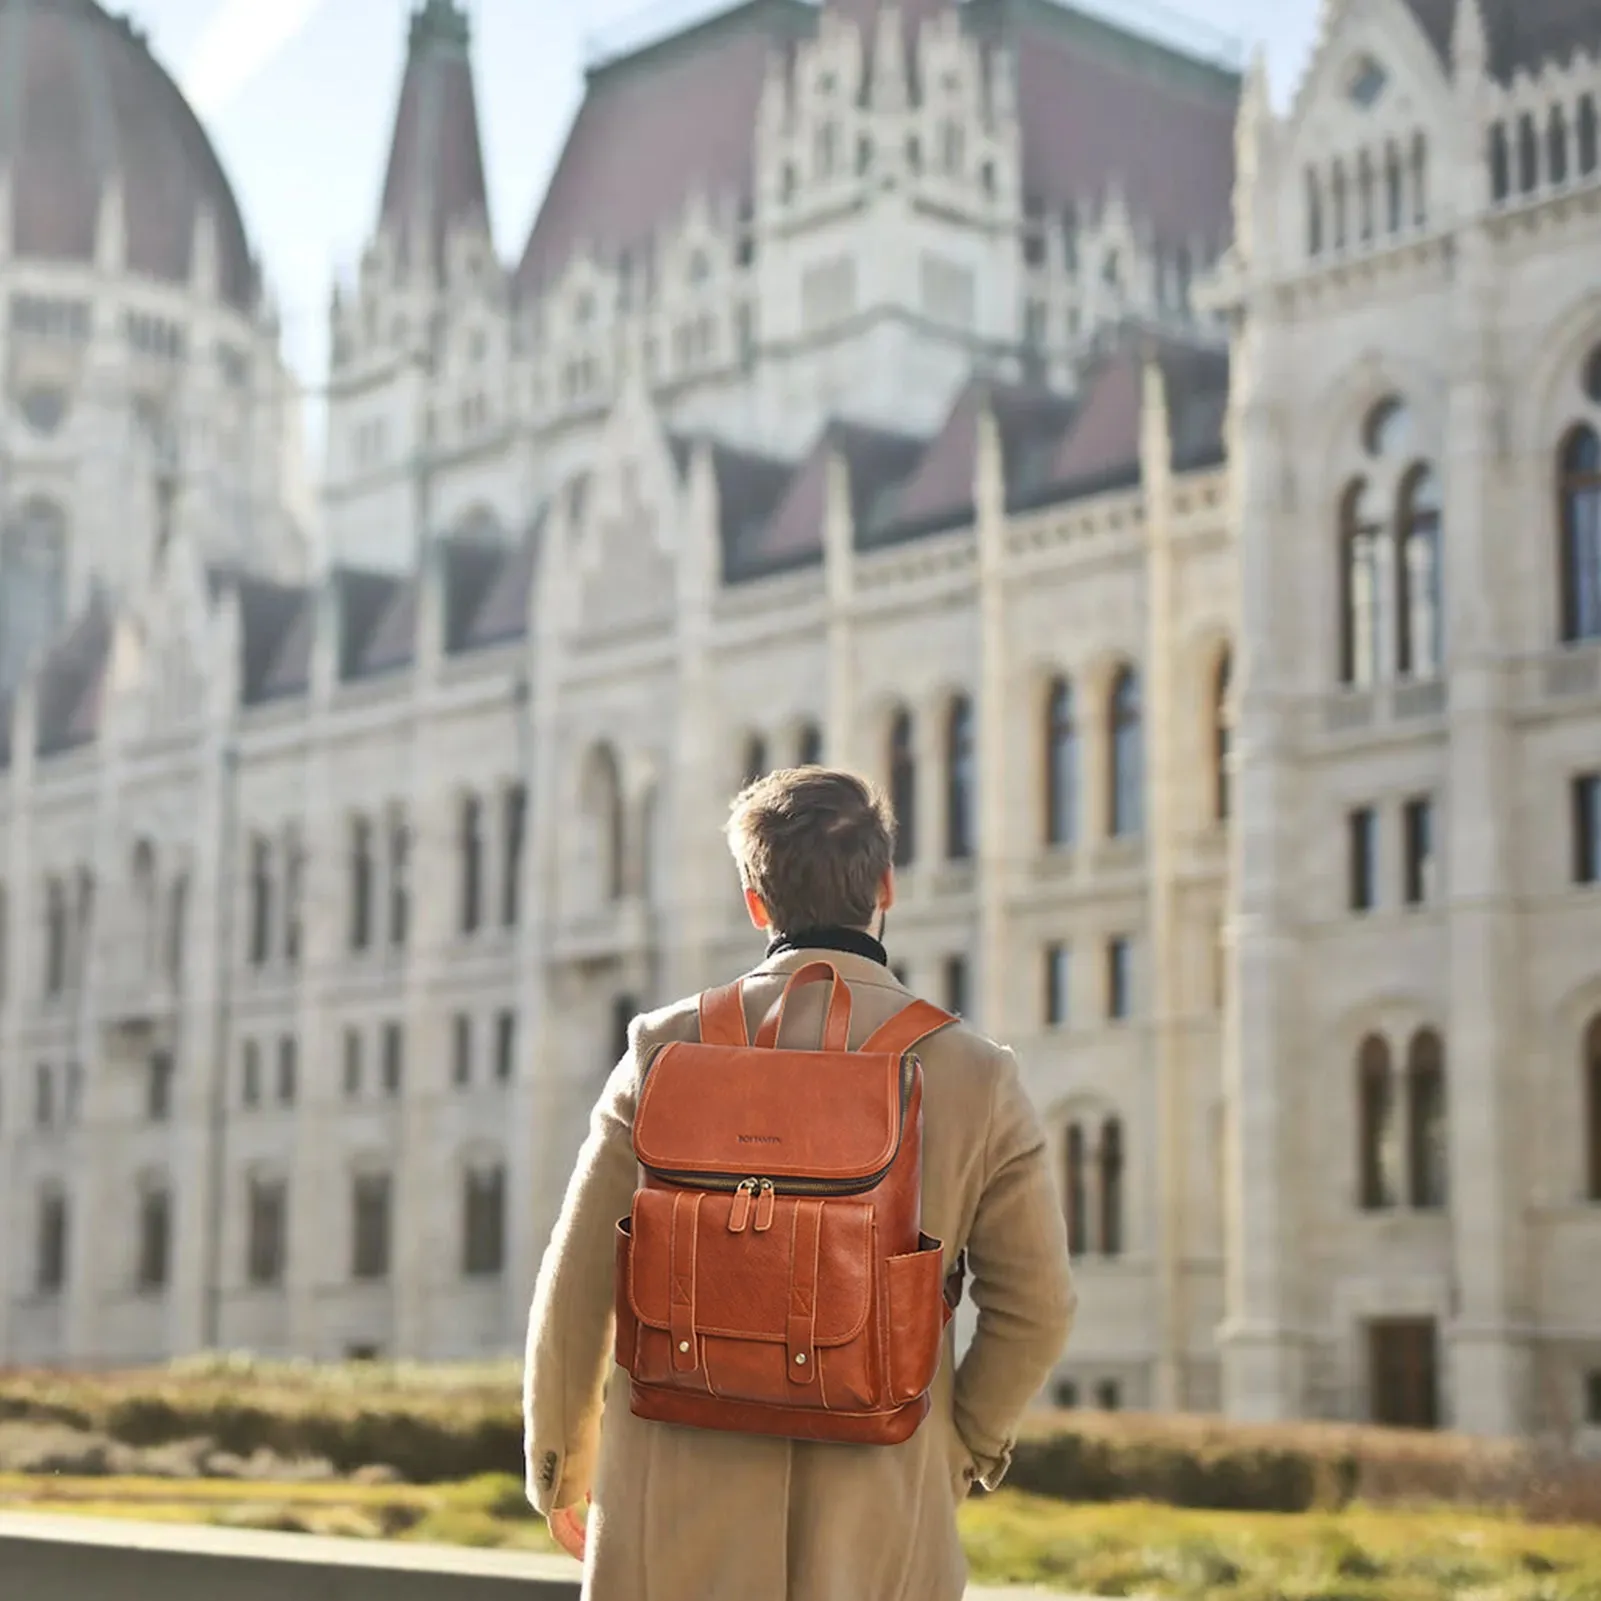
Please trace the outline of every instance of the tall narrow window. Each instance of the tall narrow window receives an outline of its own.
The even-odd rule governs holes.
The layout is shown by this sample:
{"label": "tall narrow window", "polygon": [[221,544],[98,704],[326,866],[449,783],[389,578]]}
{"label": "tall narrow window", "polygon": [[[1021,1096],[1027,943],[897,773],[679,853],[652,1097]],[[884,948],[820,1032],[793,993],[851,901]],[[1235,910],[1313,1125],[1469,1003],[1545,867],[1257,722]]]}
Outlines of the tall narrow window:
{"label": "tall narrow window", "polygon": [[271,936],[271,845],[263,836],[254,836],[251,846],[250,919],[250,961],[253,966],[260,967],[269,959]]}
{"label": "tall narrow window", "polygon": [[505,1237],[505,1166],[497,1165],[491,1168],[470,1170],[465,1177],[463,1260],[464,1274],[470,1277],[493,1277],[503,1272]]}
{"label": "tall narrow window", "polygon": [[246,1276],[250,1285],[258,1288],[276,1285],[282,1282],[286,1255],[287,1193],[285,1184],[280,1180],[254,1176],[249,1183],[247,1210]]}
{"label": "tall narrow window", "polygon": [[1321,180],[1315,168],[1307,168],[1306,179],[1307,247],[1309,256],[1315,258],[1321,255],[1324,248],[1324,224]]}
{"label": "tall narrow window", "polygon": [[407,820],[398,808],[391,811],[388,823],[388,886],[389,892],[388,941],[391,948],[399,950],[405,946],[409,937],[411,842],[411,833]]}
{"label": "tall narrow window", "polygon": [[969,978],[967,957],[960,955],[952,955],[946,959],[944,966],[945,1009],[960,1017],[966,1015],[969,1003]]}
{"label": "tall narrow window", "polygon": [[357,816],[351,823],[350,867],[349,944],[352,952],[360,953],[368,950],[371,940],[373,866],[372,827],[368,818]]}
{"label": "tall narrow window", "polygon": [[92,939],[96,880],[92,870],[80,866],[75,876],[75,902],[73,926],[69,941],[68,982],[75,990],[81,988],[85,980]]}
{"label": "tall narrow window", "polygon": [[34,1123],[38,1129],[49,1129],[55,1121],[55,1075],[49,1063],[38,1063],[35,1070]]}
{"label": "tall narrow window", "polygon": [[743,758],[743,783],[748,785],[765,776],[770,771],[765,740],[760,734],[752,734],[746,739]]}
{"label": "tall narrow window", "polygon": [[512,928],[518,924],[520,916],[521,881],[527,812],[527,789],[519,782],[507,789],[503,798],[503,870],[501,919],[503,927]]}
{"label": "tall narrow window", "polygon": [[361,1094],[363,1073],[363,1048],[361,1031],[353,1026],[347,1026],[343,1032],[342,1041],[342,1064],[344,1093],[348,1099],[355,1099]]}
{"label": "tall narrow window", "polygon": [[1123,1192],[1124,1160],[1122,1126],[1118,1119],[1110,1118],[1102,1127],[1098,1166],[1100,1190],[1100,1248],[1102,1256],[1113,1257],[1121,1255],[1123,1248]]}
{"label": "tall narrow window", "polygon": [[1363,1042],[1358,1055],[1360,1203],[1365,1210],[1384,1210],[1394,1206],[1397,1198],[1396,1173],[1397,1157],[1392,1074],[1388,1047],[1380,1037],[1370,1036]]}
{"label": "tall narrow window", "polygon": [[1078,742],[1073,687],[1065,677],[1057,677],[1050,685],[1046,706],[1045,837],[1048,846],[1063,847],[1075,844],[1078,830]]}
{"label": "tall narrow window", "polygon": [[287,1107],[295,1103],[298,1093],[298,1047],[296,1038],[291,1035],[280,1036],[278,1044],[277,1082],[277,1097],[280,1104]]}
{"label": "tall narrow window", "polygon": [[1381,523],[1371,503],[1367,482],[1358,480],[1347,492],[1342,503],[1340,538],[1340,681],[1347,686],[1367,687],[1378,678],[1379,627],[1378,620]]}
{"label": "tall narrow window", "polygon": [[1537,187],[1539,179],[1539,154],[1538,137],[1532,116],[1526,113],[1518,119],[1518,179],[1521,192],[1530,193]]}
{"label": "tall narrow window", "polygon": [[40,1195],[37,1225],[35,1275],[36,1290],[43,1296],[56,1296],[64,1289],[68,1275],[68,1213],[66,1196],[58,1190],[48,1187]]}
{"label": "tall narrow window", "polygon": [[514,1078],[516,1066],[516,1035],[517,1013],[510,1009],[503,1009],[496,1015],[495,1046],[495,1077],[499,1083],[506,1084]]}
{"label": "tall narrow window", "polygon": [[46,885],[46,906],[45,993],[48,998],[58,997],[63,993],[65,986],[68,933],[68,912],[65,886],[59,878],[52,877]]}
{"label": "tall narrow window", "polygon": [[1572,785],[1574,881],[1580,885],[1601,885],[1601,772],[1576,776]]}
{"label": "tall narrow window", "polygon": [[404,1033],[402,1024],[391,1019],[382,1026],[382,1076],[384,1093],[391,1097],[398,1096],[402,1088],[404,1073]]}
{"label": "tall narrow window", "polygon": [[1131,1016],[1132,1007],[1131,942],[1126,936],[1113,936],[1106,944],[1106,1014],[1109,1021],[1125,1021]]}
{"label": "tall narrow window", "polygon": [[1445,1068],[1443,1048],[1438,1034],[1426,1029],[1415,1036],[1409,1050],[1407,1075],[1409,1199],[1414,1208],[1430,1210],[1444,1208],[1447,1198],[1447,1140]]}
{"label": "tall narrow window", "polygon": [[1547,165],[1549,181],[1555,185],[1567,182],[1569,168],[1568,126],[1562,105],[1552,107],[1547,130]]}
{"label": "tall narrow window", "polygon": [[1344,250],[1348,241],[1348,206],[1347,183],[1343,162],[1337,160],[1333,166],[1330,185],[1332,218],[1333,245],[1336,250]]}
{"label": "tall narrow window", "polygon": [[146,1113],[148,1122],[157,1123],[169,1121],[172,1109],[172,1090],[174,1075],[174,1060],[170,1051],[159,1050],[152,1053],[147,1064]]}
{"label": "tall narrow window", "polygon": [[189,881],[186,874],[180,874],[171,885],[168,898],[165,933],[164,968],[169,982],[176,987],[181,981],[184,970]]}
{"label": "tall narrow window", "polygon": [[391,1243],[391,1181],[389,1173],[362,1173],[354,1178],[352,1194],[352,1277],[359,1281],[375,1281],[385,1279],[389,1274]]}
{"label": "tall narrow window", "polygon": [[1214,818],[1219,823],[1228,822],[1232,806],[1231,769],[1232,749],[1231,654],[1225,651],[1216,668],[1212,701],[1213,740]]}
{"label": "tall narrow window", "polygon": [[823,737],[821,727],[813,722],[808,722],[801,729],[797,745],[797,766],[810,766],[821,765],[823,758]]}
{"label": "tall narrow window", "polygon": [[260,1105],[262,1091],[260,1046],[256,1040],[245,1040],[241,1048],[241,1104],[248,1109]]}
{"label": "tall narrow window", "polygon": [[482,871],[483,867],[482,804],[477,795],[467,795],[461,802],[459,827],[460,877],[459,928],[464,935],[473,934],[479,928],[482,915]]}
{"label": "tall narrow window", "polygon": [[1403,182],[1400,155],[1394,143],[1390,142],[1386,145],[1385,167],[1386,224],[1389,234],[1394,235],[1402,231],[1404,224]]}
{"label": "tall narrow window", "polygon": [[1586,426],[1572,432],[1562,450],[1560,492],[1561,514],[1560,586],[1562,609],[1562,638],[1565,643],[1601,639],[1601,434]]}
{"label": "tall narrow window", "polygon": [[1591,1202],[1601,1203],[1601,1012],[1590,1020],[1584,1037],[1582,1070],[1587,1154],[1586,1195]]}
{"label": "tall narrow window", "polygon": [[1438,480],[1430,468],[1420,467],[1410,475],[1402,492],[1398,543],[1397,668],[1401,677],[1432,678],[1439,672],[1441,660],[1440,549],[1441,507]]}
{"label": "tall narrow window", "polygon": [[1044,1003],[1045,1022],[1051,1027],[1064,1027],[1070,1021],[1070,980],[1071,976],[1070,947],[1062,942],[1053,942],[1045,946],[1043,954]]}
{"label": "tall narrow window", "polygon": [[894,861],[897,866],[906,866],[916,858],[916,767],[913,718],[909,710],[902,708],[896,712],[891,724],[889,760],[890,774],[890,797],[897,827]]}
{"label": "tall narrow window", "polygon": [[971,858],[974,848],[974,738],[972,701],[964,694],[954,697],[948,712],[946,757],[947,763],[947,858],[954,861]]}
{"label": "tall narrow window", "polygon": [[1411,155],[1411,182],[1413,205],[1413,224],[1420,229],[1427,224],[1429,205],[1428,174],[1428,151],[1426,138],[1421,132],[1414,137]]}
{"label": "tall narrow window", "polygon": [[1143,790],[1144,786],[1140,678],[1132,668],[1125,666],[1119,670],[1113,682],[1110,704],[1110,833],[1120,838],[1138,835],[1143,827]]}
{"label": "tall narrow window", "polygon": [[163,1186],[144,1189],[140,1198],[139,1223],[139,1245],[136,1277],[138,1288],[145,1292],[159,1291],[167,1286],[169,1273],[171,1212],[169,1193]]}
{"label": "tall narrow window", "polygon": [[155,852],[148,840],[141,840],[135,847],[132,866],[132,893],[135,911],[138,970],[147,974],[154,971],[158,944],[158,891]]}
{"label": "tall narrow window", "polygon": [[300,961],[303,936],[303,912],[305,877],[305,847],[296,828],[290,827],[283,844],[285,891],[283,949],[286,962],[293,967]]}
{"label": "tall narrow window", "polygon": [[1490,135],[1489,158],[1491,193],[1494,202],[1501,203],[1507,199],[1511,191],[1511,160],[1510,147],[1505,123],[1498,121],[1493,125]]}
{"label": "tall narrow window", "polygon": [[1433,897],[1434,864],[1433,815],[1432,801],[1427,797],[1414,797],[1406,802],[1403,811],[1404,851],[1404,897],[1406,905],[1419,906],[1429,903]]}
{"label": "tall narrow window", "polygon": [[1370,155],[1365,149],[1358,159],[1358,199],[1360,238],[1363,243],[1372,242],[1376,229],[1376,189],[1374,172]]}
{"label": "tall narrow window", "polygon": [[470,1084],[472,1076],[472,1023],[470,1015],[464,1011],[453,1016],[452,1031],[452,1080],[457,1087],[464,1087]]}
{"label": "tall narrow window", "polygon": [[1088,1224],[1087,1209],[1088,1195],[1084,1133],[1082,1125],[1074,1122],[1067,1130],[1065,1145],[1065,1207],[1070,1253],[1076,1256],[1085,1255],[1088,1245]]}
{"label": "tall narrow window", "polygon": [[1577,165],[1579,173],[1584,176],[1592,175],[1598,168],[1598,146],[1601,142],[1598,138],[1598,115],[1595,97],[1587,92],[1580,98],[1577,122]]}
{"label": "tall narrow window", "polygon": [[1376,905],[1377,868],[1377,815],[1372,807],[1353,809],[1347,816],[1349,909],[1355,912],[1368,912]]}

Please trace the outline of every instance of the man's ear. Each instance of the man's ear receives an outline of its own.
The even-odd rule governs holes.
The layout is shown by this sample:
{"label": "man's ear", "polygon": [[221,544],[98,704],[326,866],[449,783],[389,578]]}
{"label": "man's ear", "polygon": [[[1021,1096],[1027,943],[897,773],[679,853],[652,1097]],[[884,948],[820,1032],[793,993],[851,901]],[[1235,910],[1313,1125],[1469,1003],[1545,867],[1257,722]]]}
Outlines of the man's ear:
{"label": "man's ear", "polygon": [[767,931],[771,929],[771,917],[760,896],[755,890],[745,887],[743,893],[748,915],[753,926],[760,931]]}
{"label": "man's ear", "polygon": [[886,912],[894,906],[896,895],[896,885],[893,867],[886,870],[879,888],[879,909]]}

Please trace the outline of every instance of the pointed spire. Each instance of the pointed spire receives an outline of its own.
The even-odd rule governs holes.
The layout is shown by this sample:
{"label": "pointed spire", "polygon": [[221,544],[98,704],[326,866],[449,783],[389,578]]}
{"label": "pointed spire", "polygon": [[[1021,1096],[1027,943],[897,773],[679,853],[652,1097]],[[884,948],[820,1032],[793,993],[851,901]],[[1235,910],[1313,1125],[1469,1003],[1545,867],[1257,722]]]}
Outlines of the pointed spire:
{"label": "pointed spire", "polygon": [[470,20],[455,0],[426,0],[411,16],[407,62],[397,110],[378,227],[393,240],[403,273],[426,273],[437,283],[444,279],[448,235],[460,228],[489,232],[489,209],[470,47]]}
{"label": "pointed spire", "polygon": [[1451,39],[1452,68],[1459,79],[1475,80],[1484,77],[1488,62],[1488,42],[1484,17],[1479,0],[1457,0]]}

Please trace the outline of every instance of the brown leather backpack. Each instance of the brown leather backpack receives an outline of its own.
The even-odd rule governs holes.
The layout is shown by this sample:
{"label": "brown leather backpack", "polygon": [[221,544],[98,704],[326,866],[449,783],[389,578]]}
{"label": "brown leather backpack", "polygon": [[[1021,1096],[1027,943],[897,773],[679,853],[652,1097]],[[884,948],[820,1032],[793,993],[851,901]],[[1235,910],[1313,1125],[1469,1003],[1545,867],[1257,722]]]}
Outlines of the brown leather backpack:
{"label": "brown leather backpack", "polygon": [[[914,1001],[852,1052],[847,1047],[852,998],[835,967],[818,961],[795,972],[750,1044],[739,982],[700,997],[700,1042],[660,1046],[642,1069],[632,1141],[643,1173],[630,1212],[616,1231],[616,1360],[631,1376],[631,1410],[642,1417],[693,1427],[822,1441],[893,1444],[911,1437],[928,1411],[946,1327],[961,1293],[962,1264],[945,1279],[941,1242],[920,1232],[923,1069],[912,1047],[955,1019],[926,1002]],[[783,1049],[776,1044],[785,1004],[796,987],[824,979],[832,981],[821,1050]]]}

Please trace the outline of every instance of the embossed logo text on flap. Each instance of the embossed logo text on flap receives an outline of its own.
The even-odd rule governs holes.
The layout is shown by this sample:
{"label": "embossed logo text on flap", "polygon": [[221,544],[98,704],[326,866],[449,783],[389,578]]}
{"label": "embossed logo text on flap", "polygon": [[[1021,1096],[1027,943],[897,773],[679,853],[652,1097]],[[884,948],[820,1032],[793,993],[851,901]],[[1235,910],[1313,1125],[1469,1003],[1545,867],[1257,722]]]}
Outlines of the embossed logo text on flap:
{"label": "embossed logo text on flap", "polygon": [[776,1145],[782,1143],[782,1138],[778,1136],[749,1134],[739,1134],[737,1138],[739,1143],[746,1144]]}

